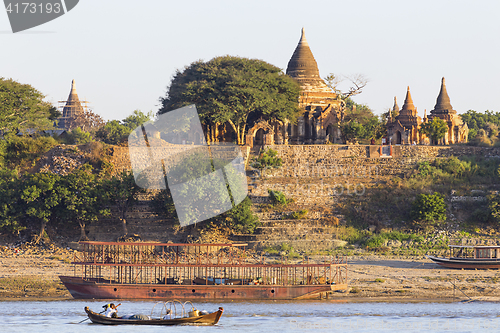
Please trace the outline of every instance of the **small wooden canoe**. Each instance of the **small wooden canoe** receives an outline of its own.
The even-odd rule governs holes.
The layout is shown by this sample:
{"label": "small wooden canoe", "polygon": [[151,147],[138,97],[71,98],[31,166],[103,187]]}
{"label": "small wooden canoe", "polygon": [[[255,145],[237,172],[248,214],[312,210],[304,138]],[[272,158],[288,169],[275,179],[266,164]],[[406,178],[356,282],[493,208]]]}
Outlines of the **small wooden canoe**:
{"label": "small wooden canoe", "polygon": [[112,318],[104,316],[89,309],[89,307],[85,307],[85,311],[87,314],[90,320],[94,323],[110,325],[121,325],[125,324],[134,325],[179,325],[183,324],[192,325],[213,325],[217,324],[223,312],[223,308],[219,306],[219,310],[215,312],[209,314],[191,317],[183,317],[168,319],[161,319],[159,318],[147,320],[126,319],[116,318]]}

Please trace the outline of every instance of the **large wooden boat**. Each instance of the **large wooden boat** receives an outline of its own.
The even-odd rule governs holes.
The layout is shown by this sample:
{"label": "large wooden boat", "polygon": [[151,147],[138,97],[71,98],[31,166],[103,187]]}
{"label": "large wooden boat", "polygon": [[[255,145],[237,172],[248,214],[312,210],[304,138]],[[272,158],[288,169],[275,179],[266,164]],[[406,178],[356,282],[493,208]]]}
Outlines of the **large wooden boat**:
{"label": "large wooden boat", "polygon": [[450,253],[449,257],[437,257],[428,255],[427,257],[440,265],[448,268],[463,269],[500,269],[500,246],[475,246],[453,245],[449,245],[450,249]]}
{"label": "large wooden boat", "polygon": [[245,250],[246,244],[191,244],[127,242],[81,242],[84,251],[73,260],[74,276],[60,276],[61,280],[74,298],[81,299],[240,299],[297,299],[322,297],[332,290],[343,290],[347,288],[347,265],[344,258],[331,258],[322,263],[310,263],[305,259],[298,263],[289,263],[285,260],[275,260],[250,255]]}
{"label": "large wooden boat", "polygon": [[[141,316],[147,318],[145,319],[117,318],[107,317],[99,313],[93,311],[86,307],[84,309],[90,319],[93,323],[109,325],[160,325],[164,326],[181,325],[213,325],[217,324],[223,312],[223,308],[219,307],[218,311],[204,315],[195,309],[189,313],[185,311],[182,303],[178,302],[182,306],[182,310],[179,316],[176,316],[171,310],[169,315],[161,313],[160,317],[156,318],[152,316]],[[168,302],[166,303],[173,304],[172,302]]]}

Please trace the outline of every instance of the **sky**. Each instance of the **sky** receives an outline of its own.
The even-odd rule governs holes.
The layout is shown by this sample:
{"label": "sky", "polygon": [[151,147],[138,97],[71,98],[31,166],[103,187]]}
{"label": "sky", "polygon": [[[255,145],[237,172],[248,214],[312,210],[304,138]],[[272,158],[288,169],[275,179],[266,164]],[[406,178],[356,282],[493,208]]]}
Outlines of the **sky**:
{"label": "sky", "polygon": [[[89,101],[89,107],[106,120],[122,120],[136,110],[157,112],[160,97],[164,96],[175,72],[198,60],[209,60],[216,56],[227,55],[261,59],[285,70],[300,37],[302,26],[323,78],[332,73],[339,75],[363,74],[370,81],[362,93],[353,98],[355,102],[367,105],[378,115],[392,107],[395,95],[401,108],[408,85],[420,116],[433,109],[440,89],[441,78],[445,76],[447,89],[453,107],[459,114],[471,109],[481,112],[488,110],[500,112],[500,0],[461,1],[457,0],[396,0],[338,1],[254,0],[250,1],[200,0],[173,1],[169,0],[82,0],[73,9],[55,20],[22,32],[12,33],[6,11],[0,8],[0,76],[31,85],[43,93],[48,101],[57,106],[59,101],[67,99],[74,78],[80,99]],[[339,87],[347,91],[347,82]]]}

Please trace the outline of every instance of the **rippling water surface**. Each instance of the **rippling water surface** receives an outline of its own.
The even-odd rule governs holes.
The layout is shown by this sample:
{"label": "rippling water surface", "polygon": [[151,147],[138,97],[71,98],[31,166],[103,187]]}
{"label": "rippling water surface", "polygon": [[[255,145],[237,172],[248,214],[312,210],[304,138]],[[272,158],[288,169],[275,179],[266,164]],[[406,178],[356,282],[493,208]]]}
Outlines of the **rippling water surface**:
{"label": "rippling water surface", "polygon": [[[330,332],[334,331],[351,332],[468,332],[500,332],[499,303],[481,302],[455,303],[341,303],[333,301],[261,302],[242,302],[194,303],[199,310],[215,311],[219,306],[223,306],[225,310],[218,325],[205,327],[185,326],[181,327],[129,326],[105,326],[92,323],[88,320],[78,323],[87,318],[83,309],[86,305],[98,313],[102,309],[103,301],[77,301],[69,300],[44,302],[16,301],[0,302],[0,332],[39,332],[43,333],[82,332],[201,332],[286,332]],[[124,301],[118,309],[120,314],[135,313],[150,314],[155,302],[134,302]]]}

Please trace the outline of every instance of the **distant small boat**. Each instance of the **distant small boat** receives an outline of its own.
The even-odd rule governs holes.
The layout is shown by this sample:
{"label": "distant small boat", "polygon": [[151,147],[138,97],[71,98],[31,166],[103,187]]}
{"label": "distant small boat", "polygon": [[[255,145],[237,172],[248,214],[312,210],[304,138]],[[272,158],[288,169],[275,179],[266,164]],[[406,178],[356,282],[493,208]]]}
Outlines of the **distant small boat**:
{"label": "distant small boat", "polygon": [[473,246],[453,245],[449,245],[450,249],[450,255],[448,258],[431,256],[429,254],[427,257],[436,263],[447,268],[464,269],[500,269],[500,246]]}
{"label": "distant small boat", "polygon": [[197,310],[193,308],[190,312],[186,313],[183,306],[179,317],[175,317],[175,313],[170,312],[170,315],[165,315],[161,314],[159,318],[156,318],[142,315],[135,317],[149,318],[147,319],[129,319],[108,317],[90,310],[89,307],[85,307],[84,309],[90,319],[93,323],[109,325],[160,325],[164,326],[181,325],[213,325],[217,324],[223,312],[223,308],[221,307],[215,312],[207,314],[202,314]]}

